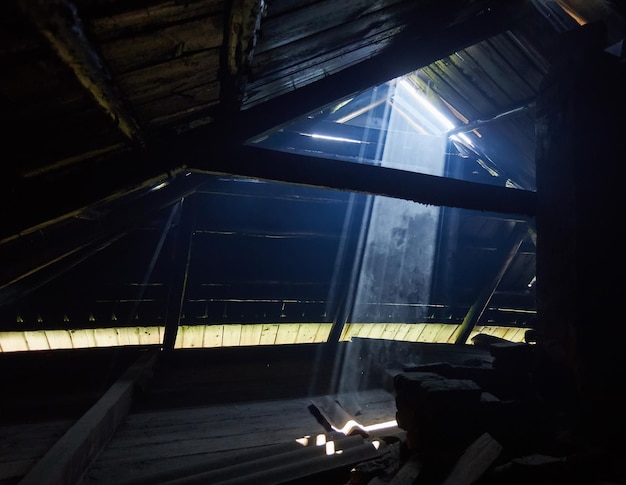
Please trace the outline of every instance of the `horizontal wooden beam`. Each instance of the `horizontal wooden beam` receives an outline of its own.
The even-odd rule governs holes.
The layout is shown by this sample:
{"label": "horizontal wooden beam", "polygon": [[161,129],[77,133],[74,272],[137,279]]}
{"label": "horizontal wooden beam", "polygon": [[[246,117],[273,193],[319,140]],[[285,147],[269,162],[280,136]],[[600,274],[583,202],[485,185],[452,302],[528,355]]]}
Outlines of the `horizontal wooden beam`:
{"label": "horizontal wooden beam", "polygon": [[399,198],[429,205],[445,206],[508,214],[519,214],[530,217],[535,216],[536,192],[476,183],[384,167],[325,159],[319,157],[299,155],[246,146],[234,147],[227,153],[216,154],[213,147],[204,148],[197,146],[178,156],[184,156],[191,170],[215,174],[226,174],[315,187]]}

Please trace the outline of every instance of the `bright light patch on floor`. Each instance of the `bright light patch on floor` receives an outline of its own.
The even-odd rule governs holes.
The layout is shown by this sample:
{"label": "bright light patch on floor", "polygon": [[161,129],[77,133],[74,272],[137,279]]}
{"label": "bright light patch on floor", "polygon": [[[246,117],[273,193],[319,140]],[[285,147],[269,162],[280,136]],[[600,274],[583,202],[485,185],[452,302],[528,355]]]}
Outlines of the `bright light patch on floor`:
{"label": "bright light patch on floor", "polygon": [[296,439],[296,442],[305,447],[309,445],[310,437],[311,436],[306,436]]}
{"label": "bright light patch on floor", "polygon": [[335,454],[335,445],[334,441],[329,441],[325,443],[326,453],[326,455],[331,455]]}
{"label": "bright light patch on floor", "polygon": [[383,429],[387,429],[392,428],[397,426],[397,421],[395,420],[390,420],[392,421],[383,422],[365,426],[362,428],[369,432]]}

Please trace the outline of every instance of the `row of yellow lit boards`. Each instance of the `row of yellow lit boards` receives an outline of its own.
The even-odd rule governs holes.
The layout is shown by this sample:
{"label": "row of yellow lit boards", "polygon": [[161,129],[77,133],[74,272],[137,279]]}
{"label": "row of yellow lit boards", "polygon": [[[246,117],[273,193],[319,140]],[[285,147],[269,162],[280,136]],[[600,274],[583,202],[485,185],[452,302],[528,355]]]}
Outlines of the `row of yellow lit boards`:
{"label": "row of yellow lit boards", "polygon": [[[175,348],[200,348],[311,343],[325,342],[330,334],[331,324],[301,323],[303,324],[238,324],[181,326],[178,330]],[[5,352],[138,345],[159,345],[163,342],[164,326],[144,326],[66,330],[44,330],[0,332],[0,351]],[[457,324],[352,323],[345,325],[341,338],[343,342],[355,337],[373,338],[414,342],[453,343]],[[526,328],[487,326],[476,326],[469,338],[468,343],[476,333],[486,333],[514,342],[523,342]]]}

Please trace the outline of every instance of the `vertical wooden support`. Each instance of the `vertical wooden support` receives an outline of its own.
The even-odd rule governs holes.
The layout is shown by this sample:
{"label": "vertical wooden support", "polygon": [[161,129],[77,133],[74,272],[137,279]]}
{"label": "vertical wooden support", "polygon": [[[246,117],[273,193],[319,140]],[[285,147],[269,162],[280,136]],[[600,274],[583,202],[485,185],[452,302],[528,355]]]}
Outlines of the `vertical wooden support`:
{"label": "vertical wooden support", "polygon": [[157,356],[156,351],[143,351],[137,360],[109,389],[53,446],[20,481],[18,485],[56,485],[77,484],[101,451],[111,438],[119,425],[125,418],[132,404],[133,394],[136,384],[153,366]]}
{"label": "vertical wooden support", "polygon": [[456,332],[455,339],[455,343],[461,345],[465,344],[472,330],[484,312],[499,283],[517,254],[525,236],[528,231],[525,224],[517,223],[512,232],[505,253],[504,259],[497,272],[486,287],[482,290],[474,304],[470,308],[463,321]]}
{"label": "vertical wooden support", "polygon": [[171,282],[167,305],[166,319],[163,346],[163,351],[172,351],[175,345],[178,329],[183,313],[183,307],[190,262],[192,247],[193,234],[195,223],[195,212],[192,200],[186,199],[180,200],[180,224],[178,228],[178,238],[175,245],[175,249],[171,266],[172,270]]}
{"label": "vertical wooden support", "polygon": [[571,32],[563,39],[566,55],[555,60],[542,86],[537,104],[537,188],[538,202],[537,225],[537,301],[538,305],[537,342],[546,369],[563,368],[570,372],[580,399],[578,412],[587,420],[585,428],[597,439],[611,438],[611,445],[620,443],[623,450],[623,437],[626,427],[622,391],[618,376],[626,366],[626,353],[623,348],[626,331],[618,308],[626,292],[624,280],[626,265],[623,255],[623,239],[620,233],[620,212],[626,205],[626,192],[623,187],[626,171],[623,142],[626,126],[623,115],[626,109],[626,64],[604,51],[606,30],[602,24],[589,23]]}

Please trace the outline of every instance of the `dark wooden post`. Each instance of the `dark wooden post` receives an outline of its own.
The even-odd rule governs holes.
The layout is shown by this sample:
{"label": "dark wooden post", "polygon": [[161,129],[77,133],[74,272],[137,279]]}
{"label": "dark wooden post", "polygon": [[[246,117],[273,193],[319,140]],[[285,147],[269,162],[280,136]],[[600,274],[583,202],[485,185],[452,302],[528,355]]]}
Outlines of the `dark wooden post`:
{"label": "dark wooden post", "polygon": [[623,443],[624,421],[624,403],[621,390],[625,357],[624,344],[625,328],[619,305],[626,293],[624,274],[626,267],[621,232],[622,220],[621,211],[626,205],[624,139],[626,135],[626,65],[617,58],[603,51],[605,30],[602,24],[589,24],[567,34],[565,55],[555,60],[538,99],[537,150],[537,275],[539,344],[546,361],[570,370],[580,401],[580,410],[592,438]]}

